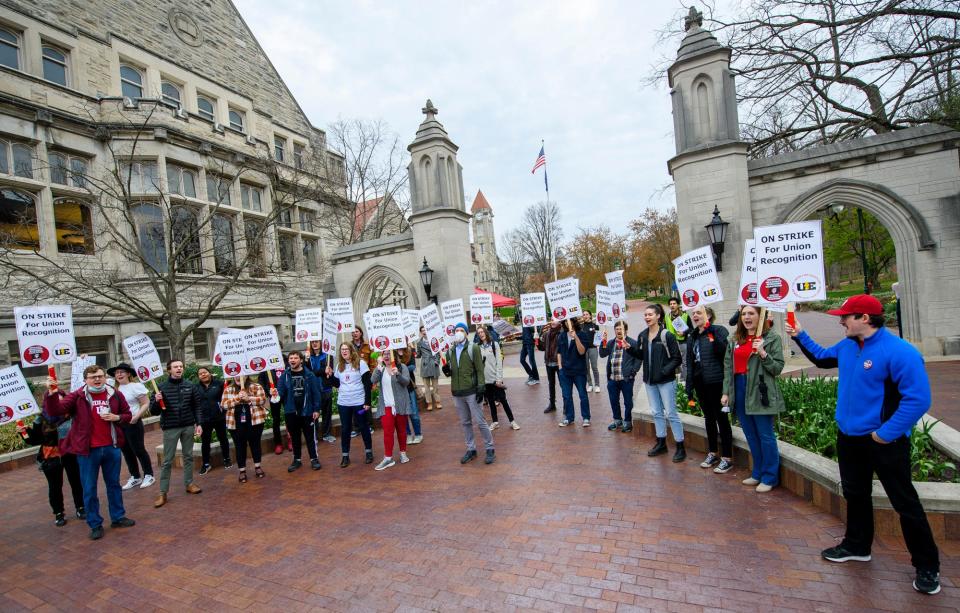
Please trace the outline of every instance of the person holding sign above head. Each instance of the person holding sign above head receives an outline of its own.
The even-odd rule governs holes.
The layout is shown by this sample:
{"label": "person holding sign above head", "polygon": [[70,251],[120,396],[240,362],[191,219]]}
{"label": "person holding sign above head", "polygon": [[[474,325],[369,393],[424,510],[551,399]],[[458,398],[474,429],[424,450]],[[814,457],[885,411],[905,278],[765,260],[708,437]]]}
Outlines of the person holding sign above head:
{"label": "person holding sign above head", "polygon": [[355,422],[360,422],[360,434],[364,443],[365,464],[373,463],[372,439],[370,429],[366,426],[367,415],[371,406],[371,375],[367,362],[361,358],[353,343],[345,342],[340,345],[336,368],[327,368],[325,372],[334,387],[338,388],[337,406],[341,422],[341,448],[342,456],[340,467],[345,469],[350,463],[349,456],[352,430]]}
{"label": "person holding sign above head", "polygon": [[247,483],[246,465],[247,447],[249,446],[254,465],[256,478],[263,478],[265,474],[261,466],[261,441],[268,408],[268,399],[263,387],[252,377],[236,377],[224,386],[224,390],[221,405],[226,414],[226,426],[234,440],[238,471],[238,482]]}
{"label": "person holding sign above head", "polygon": [[492,464],[495,460],[494,443],[492,433],[484,417],[481,405],[485,392],[484,364],[479,346],[468,341],[466,323],[460,322],[455,325],[454,346],[446,352],[446,363],[442,368],[443,372],[451,381],[451,389],[455,405],[465,437],[466,453],[460,460],[461,464],[466,464],[477,457],[473,428],[473,421],[477,424],[485,443],[486,452],[485,463]]}
{"label": "person holding sign above head", "polygon": [[506,387],[503,380],[503,354],[499,342],[493,339],[486,325],[481,324],[477,326],[476,337],[484,363],[485,395],[492,415],[491,430],[499,427],[496,404],[500,402],[513,430],[521,429],[515,420],[506,397]]}
{"label": "person holding sign above head", "polygon": [[331,443],[337,442],[331,433],[332,429],[332,387],[326,377],[325,372],[328,363],[332,361],[332,356],[322,351],[322,341],[314,340],[309,343],[308,353],[306,357],[305,366],[316,376],[320,386],[320,404],[321,424],[319,437],[326,442]]}
{"label": "person holding sign above head", "polygon": [[92,365],[84,369],[84,386],[66,395],[58,389],[55,379],[48,378],[46,384],[47,390],[43,403],[43,412],[52,417],[68,416],[73,420],[67,436],[58,443],[61,454],[73,453],[77,456],[83,488],[84,506],[90,539],[97,540],[104,536],[97,489],[97,480],[101,471],[107,491],[108,505],[112,528],[131,527],[136,522],[126,517],[120,484],[121,448],[124,442],[122,430],[116,426],[129,422],[132,416],[125,398],[106,383],[106,375],[100,366]]}
{"label": "person holding sign above head", "polygon": [[376,417],[380,417],[383,429],[384,458],[375,468],[378,472],[397,464],[393,457],[395,435],[399,444],[400,454],[400,463],[408,463],[409,459],[406,453],[407,445],[407,416],[411,414],[409,386],[410,380],[409,371],[405,365],[394,361],[393,351],[384,351],[377,359],[377,367],[371,375],[371,385],[381,384],[377,404]]}
{"label": "person holding sign above head", "polygon": [[721,405],[728,407],[732,404],[750,449],[753,466],[751,476],[742,481],[743,485],[755,486],[758,492],[768,492],[779,484],[779,454],[774,426],[774,417],[785,409],[785,403],[777,382],[784,365],[782,342],[779,334],[771,329],[772,324],[770,320],[761,321],[761,313],[757,306],[745,305],[741,309],[734,337],[728,345],[724,362],[724,375]]}
{"label": "person holding sign above head", "polygon": [[420,326],[420,338],[416,348],[417,354],[420,358],[420,377],[423,384],[427,411],[438,410],[442,409],[439,392],[438,382],[440,371],[440,359],[439,354],[433,354],[425,328]]}
{"label": "person holding sign above head", "polygon": [[566,427],[574,422],[575,417],[572,392],[575,385],[578,391],[582,423],[582,427],[589,427],[591,418],[589,400],[587,393],[587,350],[594,346],[593,334],[583,330],[577,318],[567,319],[567,330],[560,334],[557,341],[557,352],[558,374],[563,403],[564,417],[558,424],[559,427]]}
{"label": "person holding sign above head", "polygon": [[681,462],[686,459],[683,427],[676,406],[676,374],[681,362],[679,345],[675,337],[664,326],[665,313],[661,304],[651,304],[644,309],[644,318],[647,328],[640,335],[640,352],[628,347],[625,351],[642,361],[642,376],[654,420],[657,442],[646,454],[651,457],[667,452],[667,424],[668,420],[677,446],[672,461]]}
{"label": "person holding sign above head", "polygon": [[928,410],[931,404],[930,384],[921,354],[909,343],[886,330],[883,306],[874,296],[858,295],[849,298],[837,309],[826,312],[838,316],[847,338],[829,348],[821,347],[796,323],[786,331],[818,359],[837,359],[839,368],[839,386],[835,417],[837,424],[837,452],[843,495],[847,503],[847,524],[844,539],[839,545],[823,550],[822,557],[833,562],[870,561],[874,531],[872,481],[875,472],[899,517],[904,539],[916,571],[913,587],[921,593],[934,594],[940,592],[939,555],[927,517],[911,480],[910,434],[915,424]]}
{"label": "person holding sign above head", "polygon": [[[606,332],[604,331],[598,357],[608,357],[606,369],[607,387],[614,421],[608,426],[608,430],[613,431],[620,429],[624,433],[632,431],[633,394],[635,378],[641,367],[642,362],[633,355],[639,351],[638,342],[627,335],[628,326],[626,321],[621,320],[614,324],[615,338],[608,341]],[[620,399],[622,395],[623,401],[623,412],[621,417]]]}
{"label": "person holding sign above head", "polygon": [[315,424],[320,415],[321,390],[319,381],[312,371],[304,366],[303,354],[299,351],[291,351],[287,357],[289,368],[284,371],[277,382],[276,386],[283,403],[286,425],[292,441],[294,459],[288,468],[288,472],[294,472],[302,466],[301,455],[301,434],[305,440],[313,471],[320,470],[321,466],[317,453]]}
{"label": "person holding sign above head", "polygon": [[716,474],[727,473],[732,467],[732,431],[727,412],[724,412],[720,401],[723,391],[724,365],[729,333],[725,327],[714,325],[715,314],[712,308],[701,305],[695,308],[690,315],[694,327],[687,335],[687,353],[685,379],[685,389],[692,405],[695,396],[704,415],[708,444],[708,454],[700,466],[706,469],[713,467]]}
{"label": "person holding sign above head", "polygon": [[129,424],[120,424],[124,435],[124,444],[121,450],[131,476],[123,487],[125,491],[137,486],[144,488],[151,486],[155,481],[150,455],[145,448],[144,439],[145,432],[142,419],[149,411],[149,401],[147,389],[139,380],[130,364],[122,363],[106,371],[107,375],[114,378],[119,392],[124,396],[130,409],[132,417]]}
{"label": "person holding sign above head", "polygon": [[179,359],[172,359],[167,362],[168,379],[160,385],[151,402],[150,407],[152,415],[160,415],[160,423],[163,436],[163,461],[161,466],[160,493],[153,503],[156,508],[166,505],[172,468],[178,442],[181,448],[185,491],[189,494],[198,494],[203,490],[193,482],[193,459],[194,437],[202,434],[202,416],[203,396],[199,387],[183,377],[184,363]]}

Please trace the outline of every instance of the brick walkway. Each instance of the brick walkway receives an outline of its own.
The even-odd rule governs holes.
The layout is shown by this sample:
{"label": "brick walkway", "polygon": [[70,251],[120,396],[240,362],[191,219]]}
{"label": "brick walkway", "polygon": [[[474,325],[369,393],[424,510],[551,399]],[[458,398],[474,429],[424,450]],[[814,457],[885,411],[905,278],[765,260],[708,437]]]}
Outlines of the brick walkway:
{"label": "brick walkway", "polygon": [[43,476],[30,468],[0,474],[0,546],[4,560],[0,610],[46,609],[175,610],[442,610],[535,608],[552,611],[577,608],[607,610],[804,609],[945,610],[960,604],[960,542],[942,543],[944,592],[935,597],[921,597],[911,589],[912,567],[899,539],[877,542],[872,563],[836,565],[820,561],[818,552],[843,532],[839,521],[781,489],[763,497],[740,485],[742,468],[722,477],[702,470],[693,459],[677,466],[667,457],[647,459],[644,452],[652,441],[604,430],[610,413],[604,394],[593,394],[595,427],[557,429],[554,415],[544,415],[546,384],[529,388],[512,379],[509,389],[521,431],[496,431],[498,463],[459,465],[463,444],[450,399],[443,411],[424,414],[425,443],[411,447],[411,463],[379,473],[357,461],[346,470],[337,467],[338,447],[322,444],[323,471],[286,474],[289,455],[265,457],[266,478],[238,485],[235,471],[218,470],[198,479],[205,492],[189,497],[175,486],[168,506],[155,511],[150,504],[158,488],[130,491],[124,502],[138,526],[124,531],[108,529],[103,541],[90,542],[84,523],[73,520],[64,528],[54,528],[47,506]]}

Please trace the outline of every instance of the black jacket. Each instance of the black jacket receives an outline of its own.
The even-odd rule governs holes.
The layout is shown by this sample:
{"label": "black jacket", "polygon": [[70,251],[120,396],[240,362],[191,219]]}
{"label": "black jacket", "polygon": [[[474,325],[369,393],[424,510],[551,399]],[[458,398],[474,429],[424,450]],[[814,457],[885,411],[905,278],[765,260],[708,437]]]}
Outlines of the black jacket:
{"label": "black jacket", "polygon": [[[641,367],[641,362],[630,352],[625,349],[621,368],[624,379],[633,379],[639,371]],[[612,356],[616,342],[616,338],[608,340],[607,344],[599,347],[599,357],[604,358]],[[628,346],[634,349],[634,353],[638,348],[638,341],[626,335],[625,340]],[[608,359],[606,367],[606,376],[609,381],[611,378],[611,360]]]}
{"label": "black jacket", "polygon": [[[642,378],[645,384],[656,385],[668,382],[676,378],[676,372],[681,363],[680,349],[676,338],[668,331],[658,332],[652,343],[651,359],[647,359],[649,342],[648,335],[648,329],[645,328],[639,335],[639,348],[629,346],[625,351],[642,362]],[[666,346],[662,343],[661,338],[666,339]]]}
{"label": "black jacket", "polygon": [[521,335],[522,344],[531,347],[535,346],[535,341],[534,337],[535,327],[533,326],[523,326],[522,329],[522,337]]}
{"label": "black jacket", "polygon": [[205,386],[201,383],[197,384],[200,389],[203,399],[201,411],[201,423],[213,422],[225,419],[225,414],[221,411],[220,402],[223,395],[224,383],[220,378],[213,377],[209,386]]}
{"label": "black jacket", "polygon": [[724,376],[724,360],[726,352],[729,334],[725,327],[712,324],[705,330],[698,328],[693,329],[687,334],[686,351],[686,363],[685,384],[688,395],[692,393],[696,382],[707,384],[722,384]]}
{"label": "black jacket", "polygon": [[198,425],[202,420],[202,409],[204,401],[200,386],[184,379],[168,379],[159,386],[159,390],[162,394],[165,406],[163,410],[155,396],[150,401],[150,412],[154,415],[161,415],[160,424],[162,430],[186,427]]}

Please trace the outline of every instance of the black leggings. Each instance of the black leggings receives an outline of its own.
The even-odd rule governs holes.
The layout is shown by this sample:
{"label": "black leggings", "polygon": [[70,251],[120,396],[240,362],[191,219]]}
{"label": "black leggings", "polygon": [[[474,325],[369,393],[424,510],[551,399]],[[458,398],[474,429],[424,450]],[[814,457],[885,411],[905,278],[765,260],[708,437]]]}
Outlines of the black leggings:
{"label": "black leggings", "polygon": [[[363,410],[363,406],[348,406],[338,405],[339,414],[341,419],[341,447],[342,455],[347,456],[349,455],[351,439],[351,434],[354,421],[361,424],[365,424],[370,410],[362,414],[358,414],[359,411]],[[369,428],[361,427],[360,432],[364,445],[365,451],[372,451],[372,437]]]}
{"label": "black leggings", "polygon": [[[121,450],[129,471],[132,476],[139,479],[144,475],[153,475],[152,465],[150,455],[145,448],[144,440],[145,430],[141,419],[134,424],[121,425],[125,440]],[[143,475],[140,471],[141,465],[143,469]]]}
{"label": "black leggings", "polygon": [[64,513],[63,474],[66,470],[75,509],[79,510],[84,507],[82,486],[77,458],[72,454],[66,454],[58,458],[52,458],[43,462],[42,471],[47,479],[49,503],[54,514]]}
{"label": "black leggings", "polygon": [[310,417],[306,417],[293,413],[286,413],[285,418],[287,429],[290,434],[292,443],[294,459],[298,461],[301,459],[301,433],[305,440],[309,456],[313,460],[317,460],[317,454],[314,422]]}
{"label": "black leggings", "polygon": [[506,397],[505,389],[493,384],[485,384],[485,396],[490,409],[493,423],[498,421],[496,402],[499,401],[510,422],[514,422],[514,417]]}
{"label": "black leggings", "polygon": [[202,423],[201,446],[202,462],[205,466],[210,464],[210,452],[213,432],[215,431],[220,445],[224,464],[230,464],[230,445],[227,433],[225,418],[214,421]]}
{"label": "black leggings", "polygon": [[238,468],[242,469],[245,468],[247,455],[247,445],[249,445],[254,464],[257,465],[261,463],[261,441],[264,428],[264,424],[260,424],[252,426],[247,423],[236,423],[236,429],[230,431],[234,441]]}
{"label": "black leggings", "polygon": [[279,403],[274,403],[270,402],[270,407],[272,422],[273,442],[274,446],[282,445],[281,429],[283,414],[282,405]]}
{"label": "black leggings", "polygon": [[[732,431],[728,414],[722,412],[721,402],[722,392],[722,383],[707,383],[697,380],[694,385],[698,401],[705,418],[705,426],[708,442],[708,451],[715,453],[719,452],[723,458],[732,458]],[[718,447],[718,433],[719,435],[719,450]]]}

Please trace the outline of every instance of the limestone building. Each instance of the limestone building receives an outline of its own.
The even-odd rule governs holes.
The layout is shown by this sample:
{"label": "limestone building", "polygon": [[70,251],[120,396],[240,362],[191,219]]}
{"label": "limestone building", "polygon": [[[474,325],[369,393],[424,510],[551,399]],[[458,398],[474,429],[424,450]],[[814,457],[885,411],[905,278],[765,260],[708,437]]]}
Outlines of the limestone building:
{"label": "limestone building", "polygon": [[474,272],[474,282],[476,286],[494,292],[501,293],[502,288],[499,279],[499,260],[497,254],[493,220],[494,216],[493,210],[481,190],[478,190],[471,207],[472,221]]}
{"label": "limestone building", "polygon": [[[337,213],[334,203],[343,183],[342,158],[328,149],[324,132],[311,124],[231,2],[224,0],[65,2],[61,0],[9,0],[0,5],[0,235],[5,257],[24,266],[46,266],[52,275],[69,270],[103,270],[105,284],[128,286],[131,296],[152,303],[160,314],[167,305],[157,304],[146,267],[167,271],[172,257],[188,282],[182,289],[184,326],[202,309],[210,288],[229,285],[227,298],[203,326],[193,332],[184,348],[188,359],[209,360],[216,330],[225,325],[276,325],[283,338],[289,336],[290,314],[299,305],[320,303],[324,283],[332,280],[332,252],[340,246],[323,233],[324,219]],[[121,359],[120,339],[141,330],[151,333],[163,358],[171,351],[157,325],[108,309],[74,307],[78,349],[106,363]],[[24,298],[5,293],[0,310],[0,362],[19,360],[11,308]],[[108,244],[109,224],[130,215],[132,230]],[[132,245],[143,258],[125,257]],[[116,219],[104,213],[104,205],[115,211]]]}

